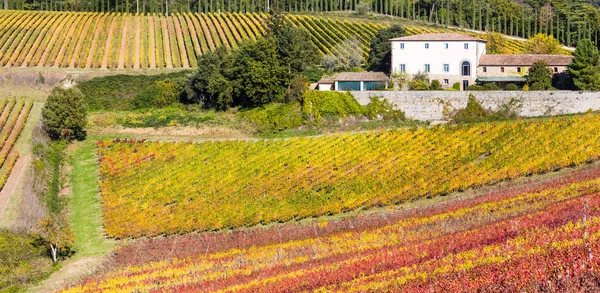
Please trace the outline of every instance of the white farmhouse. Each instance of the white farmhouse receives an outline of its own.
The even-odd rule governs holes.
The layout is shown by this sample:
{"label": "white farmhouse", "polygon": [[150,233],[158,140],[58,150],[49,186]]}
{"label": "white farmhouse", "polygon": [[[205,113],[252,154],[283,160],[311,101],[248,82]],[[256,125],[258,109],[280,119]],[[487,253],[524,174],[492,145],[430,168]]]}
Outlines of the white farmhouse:
{"label": "white farmhouse", "polygon": [[430,80],[438,79],[444,87],[449,87],[458,81],[462,89],[466,89],[469,85],[474,84],[477,78],[477,68],[480,59],[486,52],[486,40],[481,39],[458,33],[436,33],[434,34],[422,34],[390,39],[391,43],[391,72],[405,72],[411,75],[426,72]]}

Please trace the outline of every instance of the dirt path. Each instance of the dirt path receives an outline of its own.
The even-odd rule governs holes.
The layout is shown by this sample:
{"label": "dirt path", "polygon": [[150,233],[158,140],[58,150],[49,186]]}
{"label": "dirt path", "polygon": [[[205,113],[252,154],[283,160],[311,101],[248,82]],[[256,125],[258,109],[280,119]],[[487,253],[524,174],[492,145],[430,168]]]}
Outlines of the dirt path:
{"label": "dirt path", "polygon": [[2,218],[4,214],[6,208],[10,200],[11,195],[15,192],[19,182],[20,182],[25,175],[27,168],[31,161],[31,155],[19,157],[13,168],[10,175],[7,180],[3,188],[0,192],[0,218]]}
{"label": "dirt path", "polygon": [[85,36],[87,33],[91,24],[92,23],[93,23],[95,17],[89,17],[85,23],[83,28],[79,34],[78,38],[78,42],[77,42],[71,59],[69,62],[69,68],[75,68],[75,65],[82,48],[85,38],[86,40]]}
{"label": "dirt path", "polygon": [[124,18],[122,34],[120,46],[119,50],[118,69],[124,69],[125,67],[125,61],[127,53],[127,48],[128,34],[127,36],[129,26],[130,16],[128,15],[124,17]]}
{"label": "dirt path", "polygon": [[91,68],[92,66],[93,58],[95,54],[98,41],[100,32],[103,25],[106,20],[107,16],[108,15],[104,15],[99,21],[97,25],[95,30],[94,37],[90,46],[90,50],[85,64],[85,68]]}
{"label": "dirt path", "polygon": [[103,261],[103,257],[93,256],[89,257],[75,258],[62,263],[60,270],[54,273],[47,279],[46,279],[34,287],[29,288],[27,292],[48,293],[57,291],[63,288],[64,286],[77,281],[85,276],[93,274],[95,270]]}
{"label": "dirt path", "polygon": [[135,18],[134,16],[135,22],[135,38],[134,63],[133,68],[135,69],[139,69],[140,67],[140,55],[141,47],[141,20],[142,16],[136,16]]}
{"label": "dirt path", "polygon": [[[176,34],[176,37],[180,53],[181,62],[181,66],[185,68],[189,68],[190,67],[189,63],[187,50],[183,36],[180,20],[178,17],[173,17],[173,21]],[[194,52],[190,52],[188,53],[192,53]]]}
{"label": "dirt path", "polygon": [[163,35],[162,33],[166,60],[166,68],[173,68],[173,67],[170,42],[169,33],[167,22],[166,18],[161,18],[162,29]]}
{"label": "dirt path", "polygon": [[113,36],[113,33],[116,27],[118,19],[116,17],[112,19],[111,20],[111,21],[107,38],[104,48],[104,53],[101,68],[104,69],[108,68],[108,60],[110,55]]}
{"label": "dirt path", "polygon": [[149,44],[149,68],[156,68],[156,49],[155,42],[154,15],[150,16],[149,15],[148,22]]}

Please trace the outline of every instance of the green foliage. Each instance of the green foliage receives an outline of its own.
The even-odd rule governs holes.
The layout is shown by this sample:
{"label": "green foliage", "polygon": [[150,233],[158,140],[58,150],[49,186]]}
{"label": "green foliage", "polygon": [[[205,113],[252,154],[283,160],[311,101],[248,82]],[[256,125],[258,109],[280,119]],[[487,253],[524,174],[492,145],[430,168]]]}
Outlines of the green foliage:
{"label": "green foliage", "polygon": [[157,75],[115,75],[95,78],[80,83],[76,86],[84,94],[86,107],[90,111],[115,111],[139,109],[152,107],[153,102],[160,94],[156,87],[156,82],[162,80],[169,79],[180,83],[190,71],[183,71],[174,73]]}
{"label": "green foliage", "polygon": [[519,90],[519,88],[516,84],[510,83],[505,86],[504,90],[509,91],[515,91]]}
{"label": "green foliage", "polygon": [[364,110],[365,116],[372,120],[381,118],[385,121],[405,121],[406,117],[404,112],[398,109],[386,99],[382,99],[379,97],[370,97],[370,103],[364,106]]}
{"label": "green foliage", "polygon": [[380,29],[371,41],[369,54],[367,60],[367,65],[370,71],[381,71],[389,74],[391,66],[391,44],[389,39],[408,35],[403,26],[397,25],[390,26],[392,27]]}
{"label": "green foliage", "polygon": [[276,103],[283,102],[285,98],[290,78],[287,68],[279,61],[279,57],[277,53],[276,43],[273,39],[267,38],[252,43],[248,43],[241,46],[235,55],[235,61],[230,78],[234,80],[234,105],[240,105],[244,107],[252,107],[261,106],[270,103]]}
{"label": "green foliage", "polygon": [[500,88],[494,83],[487,83],[483,85],[483,90],[491,91],[492,90],[500,90]]}
{"label": "green foliage", "polygon": [[414,75],[412,80],[409,83],[409,90],[420,91],[425,90],[429,90],[431,89],[429,80],[428,75],[426,72],[418,72],[418,73]]}
{"label": "green foliage", "polygon": [[198,104],[207,109],[225,110],[232,105],[234,92],[233,82],[229,77],[229,71],[235,60],[223,46],[215,50],[202,55],[198,60],[199,67],[193,74],[189,76],[185,84],[185,102]]}
{"label": "green foliage", "polygon": [[477,100],[472,94],[469,96],[466,108],[458,110],[454,116],[452,120],[456,123],[463,123],[476,122],[483,121],[489,114]]}
{"label": "green foliage", "polygon": [[292,74],[296,74],[304,71],[308,66],[318,64],[320,60],[320,57],[318,49],[311,40],[310,36],[307,31],[293,26],[291,22],[287,21],[279,9],[275,9],[270,12],[268,23],[268,36],[275,40],[279,61],[288,69],[288,73]]}
{"label": "green foliage", "polygon": [[433,90],[441,90],[443,89],[439,80],[432,80],[431,82],[430,89]]}
{"label": "green foliage", "polygon": [[312,83],[317,82],[322,79],[322,78],[326,71],[324,68],[316,66],[312,66],[305,68],[305,69],[303,73],[306,78]]}
{"label": "green foliage", "polygon": [[46,131],[52,139],[63,139],[67,140],[78,139],[84,139],[86,135],[85,131],[85,127],[87,123],[87,118],[86,109],[84,105],[84,95],[77,89],[65,89],[58,87],[53,89],[44,106],[42,113],[42,120]]}
{"label": "green foliage", "polygon": [[581,90],[597,91],[600,90],[600,53],[594,44],[588,39],[584,39],[579,42],[574,53],[574,58],[572,62],[569,66],[570,75],[572,76],[575,87]]}
{"label": "green foliage", "polygon": [[344,93],[332,91],[307,91],[304,96],[302,111],[306,117],[318,121],[325,117],[341,117],[341,118],[353,115],[362,115],[363,109],[353,96],[349,93]]}
{"label": "green foliage", "polygon": [[281,103],[273,103],[263,106],[265,107],[259,107],[241,112],[240,115],[252,123],[260,132],[277,131],[293,128],[302,125],[304,121],[300,104],[296,103],[283,104]]}
{"label": "green foliage", "polygon": [[24,289],[25,285],[39,280],[48,274],[52,269],[52,263],[46,255],[46,250],[42,243],[40,243],[36,237],[0,229],[0,291],[5,292],[18,292]]}
{"label": "green foliage", "polygon": [[155,82],[155,86],[159,95],[153,100],[153,106],[161,108],[173,105],[179,102],[179,98],[181,93],[181,84],[177,82],[170,79],[166,79],[164,80],[160,80]]}
{"label": "green foliage", "polygon": [[455,82],[452,87],[453,90],[460,90],[460,84],[459,82]]}
{"label": "green foliage", "polygon": [[453,123],[468,123],[503,120],[516,118],[519,111],[522,106],[522,102],[518,99],[511,99],[506,103],[499,106],[497,111],[492,111],[484,108],[471,93],[469,96],[466,108],[457,111],[450,116]]}
{"label": "green foliage", "polygon": [[481,91],[485,90],[483,86],[474,84],[475,85],[472,85],[468,86],[467,90],[472,91]]}
{"label": "green foliage", "polygon": [[527,83],[530,87],[531,90],[546,90],[552,88],[552,71],[545,62],[541,61],[536,61],[529,70],[529,73],[527,79]]}
{"label": "green foliage", "polygon": [[209,123],[216,120],[216,115],[214,112],[200,113],[191,112],[175,107],[168,107],[170,108],[158,109],[151,109],[143,112],[131,113],[116,119],[116,124],[126,127],[131,127],[135,128],[142,127],[154,127],[177,126],[196,126],[202,123]]}

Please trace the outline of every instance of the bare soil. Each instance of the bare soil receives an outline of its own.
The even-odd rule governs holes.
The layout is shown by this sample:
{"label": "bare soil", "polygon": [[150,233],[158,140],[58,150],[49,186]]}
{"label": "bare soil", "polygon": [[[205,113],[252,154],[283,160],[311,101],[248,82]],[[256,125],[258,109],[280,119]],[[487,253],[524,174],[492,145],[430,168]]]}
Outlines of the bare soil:
{"label": "bare soil", "polygon": [[77,281],[83,277],[88,276],[93,274],[98,266],[103,262],[103,257],[93,256],[86,257],[71,259],[62,263],[62,265],[60,269],[52,274],[48,279],[46,279],[37,285],[29,288],[27,292],[34,292],[39,293],[54,292],[63,288],[69,284]]}
{"label": "bare soil", "polygon": [[88,130],[88,134],[99,135],[107,135],[128,136],[155,139],[179,139],[201,140],[208,139],[242,139],[251,138],[251,135],[239,130],[223,126],[211,126],[189,127],[180,126],[153,128],[131,128],[116,126],[110,126],[112,127],[93,128]]}

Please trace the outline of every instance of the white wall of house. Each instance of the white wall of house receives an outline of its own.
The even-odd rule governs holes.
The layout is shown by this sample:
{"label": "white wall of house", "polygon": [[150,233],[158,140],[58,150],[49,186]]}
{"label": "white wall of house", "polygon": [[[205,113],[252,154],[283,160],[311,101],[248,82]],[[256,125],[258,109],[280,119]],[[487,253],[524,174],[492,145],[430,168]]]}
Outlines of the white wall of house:
{"label": "white wall of house", "polygon": [[[429,64],[429,73],[430,79],[437,79],[441,81],[448,78],[450,81],[450,86],[455,82],[460,81],[462,86],[462,80],[468,80],[469,84],[473,84],[477,77],[477,67],[479,63],[479,58],[486,52],[485,42],[481,41],[391,41],[392,51],[391,58],[392,65],[391,72],[400,72],[404,64],[404,70],[411,75],[426,71],[426,64]],[[466,76],[462,75],[462,64],[465,60],[470,63],[470,75]]]}
{"label": "white wall of house", "polygon": [[328,91],[332,90],[333,86],[333,83],[320,83],[322,84],[318,84],[317,89],[320,91]]}

